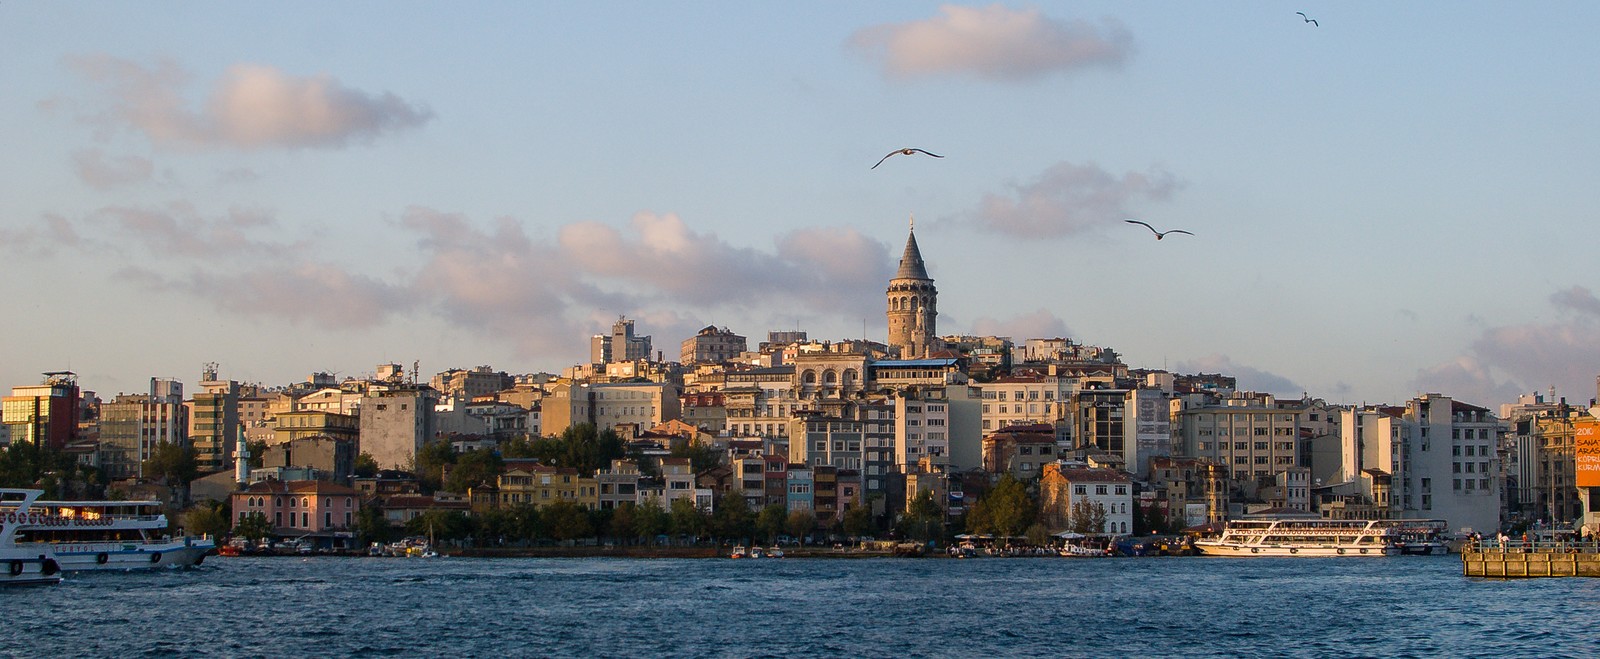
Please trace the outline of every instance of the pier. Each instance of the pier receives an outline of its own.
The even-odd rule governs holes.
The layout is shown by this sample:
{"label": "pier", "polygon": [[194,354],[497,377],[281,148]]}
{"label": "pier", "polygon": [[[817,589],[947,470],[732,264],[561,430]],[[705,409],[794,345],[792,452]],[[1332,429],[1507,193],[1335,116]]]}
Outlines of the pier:
{"label": "pier", "polygon": [[1463,574],[1469,577],[1507,578],[1564,577],[1600,577],[1600,547],[1592,542],[1545,541],[1524,543],[1512,539],[1502,544],[1490,539],[1462,548]]}

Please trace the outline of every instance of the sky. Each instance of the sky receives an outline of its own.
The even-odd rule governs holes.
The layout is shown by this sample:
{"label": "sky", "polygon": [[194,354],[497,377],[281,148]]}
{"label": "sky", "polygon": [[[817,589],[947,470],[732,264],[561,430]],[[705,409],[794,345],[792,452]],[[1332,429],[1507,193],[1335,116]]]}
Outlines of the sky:
{"label": "sky", "polygon": [[[587,360],[588,338],[624,315],[670,359],[697,329],[715,324],[760,342],[768,331],[800,329],[819,339],[885,338],[884,293],[911,226],[940,294],[938,332],[1071,339],[1116,350],[1130,367],[1237,375],[1241,388],[1340,403],[1397,403],[1427,391],[1490,407],[1538,390],[1586,403],[1600,373],[1600,309],[1594,241],[1600,182],[1600,4],[1472,2],[675,3],[425,2],[133,3],[9,0],[0,6],[0,274],[7,320],[0,348],[0,386],[37,383],[43,371],[70,370],[101,396],[145,391],[152,376],[195,382],[208,361],[230,380],[286,385],[320,371],[360,377],[382,363],[419,364],[421,375],[480,364],[515,373],[554,371]],[[1126,218],[1191,231],[1159,240]],[[903,146],[944,156],[898,155],[872,165]]]}

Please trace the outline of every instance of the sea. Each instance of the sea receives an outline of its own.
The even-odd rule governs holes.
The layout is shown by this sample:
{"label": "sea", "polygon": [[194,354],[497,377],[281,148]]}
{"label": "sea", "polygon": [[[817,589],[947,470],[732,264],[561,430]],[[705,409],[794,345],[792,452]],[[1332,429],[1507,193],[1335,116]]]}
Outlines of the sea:
{"label": "sea", "polygon": [[1254,656],[1285,657],[1600,657],[1600,579],[1485,580],[1462,577],[1459,557],[1326,558],[1072,558],[874,559],[352,558],[318,557],[211,557],[199,568],[152,572],[73,574],[57,586],[0,589],[9,618],[0,628],[0,655],[22,657],[1014,657],[1139,657]]}

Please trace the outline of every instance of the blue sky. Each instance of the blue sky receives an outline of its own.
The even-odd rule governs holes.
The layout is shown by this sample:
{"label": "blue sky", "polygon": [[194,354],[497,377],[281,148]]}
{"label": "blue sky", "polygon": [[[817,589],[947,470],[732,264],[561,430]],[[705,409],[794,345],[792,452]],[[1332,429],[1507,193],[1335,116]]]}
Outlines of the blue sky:
{"label": "blue sky", "polygon": [[[781,3],[21,3],[0,4],[0,176],[0,271],[9,310],[0,384],[32,383],[41,371],[70,369],[101,395],[142,390],[151,375],[193,381],[208,360],[233,379],[281,384],[320,370],[359,375],[388,360],[435,370],[484,364],[515,372],[550,371],[586,359],[587,338],[624,313],[668,355],[699,326],[723,325],[758,342],[768,330],[802,328],[818,338],[884,337],[883,290],[915,214],[918,240],[941,293],[940,332],[1060,336],[1117,349],[1130,366],[1236,374],[1244,387],[1342,402],[1394,402],[1431,390],[1489,406],[1538,389],[1586,402],[1600,372],[1600,315],[1591,221],[1600,205],[1600,47],[1591,36],[1600,8],[1589,3],[1051,3],[1047,4]],[[1158,241],[1124,217],[1195,232]],[[887,151],[910,145],[946,157],[898,156],[869,170]]]}

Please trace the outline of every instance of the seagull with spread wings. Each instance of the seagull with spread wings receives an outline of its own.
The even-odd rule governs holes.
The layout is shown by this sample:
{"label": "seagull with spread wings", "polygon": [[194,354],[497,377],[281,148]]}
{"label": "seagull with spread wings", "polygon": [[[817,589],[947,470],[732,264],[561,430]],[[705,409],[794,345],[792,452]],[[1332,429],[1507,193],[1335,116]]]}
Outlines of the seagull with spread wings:
{"label": "seagull with spread wings", "polygon": [[902,148],[890,152],[881,159],[870,169],[874,169],[885,161],[890,157],[894,155],[912,155],[915,153],[920,153],[937,158],[943,158],[943,156],[929,152],[919,148]]}
{"label": "seagull with spread wings", "polygon": [[1165,235],[1173,233],[1179,233],[1193,236],[1193,233],[1185,230],[1178,229],[1174,229],[1163,232],[1157,230],[1152,226],[1147,223],[1141,221],[1130,219],[1123,220],[1128,223],[1144,226],[1154,233],[1157,240],[1163,239]]}
{"label": "seagull with spread wings", "polygon": [[1320,27],[1320,24],[1314,19],[1309,18],[1305,13],[1301,12],[1295,12],[1299,15],[1304,19],[1304,22],[1313,24],[1313,26]]}

